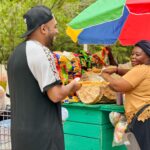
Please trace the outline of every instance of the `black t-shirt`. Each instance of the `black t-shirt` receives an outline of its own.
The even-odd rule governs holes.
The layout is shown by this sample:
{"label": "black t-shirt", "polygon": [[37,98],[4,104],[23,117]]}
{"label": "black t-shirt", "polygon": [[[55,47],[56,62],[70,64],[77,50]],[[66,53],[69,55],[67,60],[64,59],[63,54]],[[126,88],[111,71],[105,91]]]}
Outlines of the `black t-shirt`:
{"label": "black t-shirt", "polygon": [[50,101],[45,91],[55,85],[60,84],[60,80],[56,69],[52,53],[49,50],[49,49],[43,46],[39,43],[35,41],[28,41],[21,44],[15,49],[13,53],[10,57],[8,63],[8,76],[9,88],[11,103],[11,112],[12,110],[11,119],[12,119],[11,126],[12,150],[64,150],[64,139],[62,126],[61,119],[61,107],[60,103],[54,103]]}

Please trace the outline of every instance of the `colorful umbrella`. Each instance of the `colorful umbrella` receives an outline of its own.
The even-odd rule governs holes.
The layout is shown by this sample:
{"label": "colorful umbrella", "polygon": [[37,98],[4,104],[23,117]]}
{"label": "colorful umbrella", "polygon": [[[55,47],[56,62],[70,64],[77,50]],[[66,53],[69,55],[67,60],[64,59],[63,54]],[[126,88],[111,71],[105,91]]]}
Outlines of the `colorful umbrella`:
{"label": "colorful umbrella", "polygon": [[150,0],[97,0],[96,2],[91,5],[83,11],[68,24],[67,33],[71,38],[74,42],[79,42],[79,44],[114,44],[118,39],[122,45],[132,45],[134,44],[141,39],[150,40]]}

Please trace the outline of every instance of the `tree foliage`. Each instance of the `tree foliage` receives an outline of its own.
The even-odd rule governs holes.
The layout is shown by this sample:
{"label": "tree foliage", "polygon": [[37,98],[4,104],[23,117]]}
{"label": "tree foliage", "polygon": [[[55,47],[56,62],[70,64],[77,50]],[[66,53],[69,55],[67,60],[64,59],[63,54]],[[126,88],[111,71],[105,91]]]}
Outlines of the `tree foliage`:
{"label": "tree foliage", "polygon": [[[79,43],[73,43],[70,38],[66,35],[65,31],[67,23],[76,16],[85,8],[93,2],[96,0],[33,0],[35,1],[27,0],[0,0],[0,17],[1,21],[0,28],[0,63],[6,63],[10,54],[13,50],[23,39],[20,38],[20,35],[24,33],[26,31],[26,27],[22,17],[24,13],[32,7],[36,5],[45,5],[52,9],[53,12],[58,22],[59,35],[55,43],[53,51],[54,50],[59,51],[73,51],[77,52],[79,50],[83,49],[83,46],[78,44]],[[117,59],[121,62],[126,61],[128,58],[129,53],[130,49],[125,48],[127,47],[122,47],[117,43],[116,45],[112,46],[114,55],[115,55]],[[99,50],[99,46],[89,46],[91,51],[95,52],[93,51]]]}

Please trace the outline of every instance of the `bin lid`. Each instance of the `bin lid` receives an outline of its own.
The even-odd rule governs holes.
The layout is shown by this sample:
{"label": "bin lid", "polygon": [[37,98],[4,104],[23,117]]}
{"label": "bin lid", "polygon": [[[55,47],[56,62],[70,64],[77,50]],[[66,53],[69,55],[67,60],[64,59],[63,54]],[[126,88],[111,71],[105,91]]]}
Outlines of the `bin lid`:
{"label": "bin lid", "polygon": [[124,111],[124,106],[123,105],[111,104],[104,104],[106,105],[101,105],[100,110],[108,111],[121,112],[123,113],[125,110]]}
{"label": "bin lid", "polygon": [[79,102],[77,103],[64,103],[63,106],[68,107],[83,107],[89,109],[93,109],[105,111],[109,111],[109,112],[113,111],[118,112],[122,112],[123,114],[124,110],[124,106],[123,105],[111,104],[86,104]]}

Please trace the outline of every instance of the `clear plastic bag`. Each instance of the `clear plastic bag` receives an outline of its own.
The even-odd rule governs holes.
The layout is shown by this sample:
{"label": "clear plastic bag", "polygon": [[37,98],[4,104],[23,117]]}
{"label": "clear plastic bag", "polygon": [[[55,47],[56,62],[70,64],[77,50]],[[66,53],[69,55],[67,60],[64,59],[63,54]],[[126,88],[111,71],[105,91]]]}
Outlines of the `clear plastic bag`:
{"label": "clear plastic bag", "polygon": [[123,137],[125,133],[127,126],[127,121],[124,119],[120,119],[116,124],[115,126],[114,135],[112,146],[116,146],[123,145],[124,144],[124,140]]}
{"label": "clear plastic bag", "polygon": [[125,115],[120,114],[122,113],[114,112],[110,112],[109,115],[109,119],[112,125],[115,127],[116,125],[119,121],[120,120],[125,117],[123,116]]}
{"label": "clear plastic bag", "polygon": [[62,107],[61,109],[62,117],[62,122],[65,122],[68,117],[69,116],[68,111],[66,108]]}
{"label": "clear plastic bag", "polygon": [[122,145],[126,142],[127,142],[126,140],[125,142],[123,137],[125,133],[127,126],[127,122],[125,117],[126,116],[122,114],[117,112],[111,112],[110,111],[109,116],[110,121],[114,127],[114,134],[113,139],[112,146],[117,146]]}

